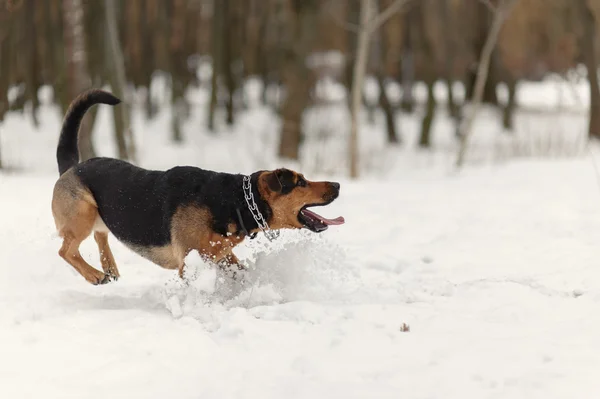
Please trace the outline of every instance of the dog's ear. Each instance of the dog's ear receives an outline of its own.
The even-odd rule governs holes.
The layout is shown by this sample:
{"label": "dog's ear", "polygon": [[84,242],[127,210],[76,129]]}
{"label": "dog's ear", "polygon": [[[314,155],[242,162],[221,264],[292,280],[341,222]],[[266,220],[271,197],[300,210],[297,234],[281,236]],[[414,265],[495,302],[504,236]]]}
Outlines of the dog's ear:
{"label": "dog's ear", "polygon": [[282,191],[283,187],[280,178],[281,170],[276,170],[268,173],[265,178],[267,185],[270,190],[274,192],[279,193]]}

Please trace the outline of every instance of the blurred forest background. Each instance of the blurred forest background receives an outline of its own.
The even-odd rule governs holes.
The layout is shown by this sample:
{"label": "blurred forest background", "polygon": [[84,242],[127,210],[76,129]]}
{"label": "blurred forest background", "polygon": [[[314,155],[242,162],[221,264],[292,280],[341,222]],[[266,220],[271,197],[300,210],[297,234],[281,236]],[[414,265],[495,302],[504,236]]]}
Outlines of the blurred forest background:
{"label": "blurred forest background", "polygon": [[[219,135],[222,124],[233,125],[248,106],[244,86],[248,81],[260,82],[260,100],[281,118],[276,147],[280,159],[297,159],[303,143],[305,125],[302,120],[306,110],[336,101],[348,108],[351,130],[347,136],[350,174],[357,177],[357,110],[365,113],[367,122],[377,113],[383,116],[386,142],[401,146],[404,138],[396,122],[421,106],[418,147],[431,148],[432,122],[441,106],[433,85],[445,85],[447,92],[443,106],[455,125],[457,147],[465,146],[472,127],[472,117],[480,105],[497,109],[505,133],[513,129],[516,93],[521,82],[541,80],[551,74],[568,78],[573,74],[589,82],[588,137],[600,137],[600,96],[597,74],[584,71],[597,71],[600,0],[135,0],[0,0],[0,125],[7,112],[29,110],[35,125],[41,86],[52,87],[52,99],[64,112],[75,95],[90,87],[107,87],[132,107],[132,92],[149,89],[156,75],[167,76],[172,114],[169,133],[174,143],[186,140],[180,128],[193,109],[185,93],[191,88],[203,88],[210,93],[203,130]],[[120,158],[136,161],[136,150],[130,129],[131,109],[125,106],[114,108],[115,140]],[[86,159],[96,154],[91,136],[95,109],[87,116],[81,132],[82,156]],[[316,88],[321,81],[335,82],[343,90],[344,96],[325,96]],[[151,120],[164,105],[147,95],[143,103],[144,117]],[[418,82],[428,88],[424,103],[419,105],[413,89]],[[375,98],[364,89],[366,77],[378,87]],[[499,86],[508,94],[498,97]],[[0,155],[12,150],[0,147]],[[457,96],[457,86],[465,94]]]}

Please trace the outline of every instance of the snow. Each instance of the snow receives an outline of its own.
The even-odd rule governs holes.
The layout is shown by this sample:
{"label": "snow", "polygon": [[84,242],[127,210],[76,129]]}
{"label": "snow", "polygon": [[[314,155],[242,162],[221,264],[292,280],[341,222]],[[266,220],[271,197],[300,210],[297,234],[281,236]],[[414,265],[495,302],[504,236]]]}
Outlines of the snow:
{"label": "snow", "polygon": [[[20,115],[9,115],[1,131],[3,155],[14,170],[0,174],[0,398],[167,398],[545,398],[592,398],[600,395],[597,371],[600,366],[600,283],[597,260],[600,256],[600,188],[593,163],[600,167],[600,150],[591,146],[570,157],[540,150],[535,157],[511,151],[528,136],[527,125],[550,150],[578,142],[585,125],[584,114],[518,114],[516,136],[498,141],[502,133],[492,113],[486,110],[478,120],[473,158],[479,160],[460,173],[452,172],[451,127],[443,111],[436,121],[435,150],[426,153],[413,151],[416,116],[402,117],[405,148],[385,148],[384,140],[369,140],[363,155],[373,154],[373,163],[365,163],[365,179],[350,181],[333,169],[311,167],[310,151],[298,165],[311,178],[335,178],[342,183],[341,197],[322,211],[328,217],[343,215],[347,222],[318,235],[307,232],[286,232],[272,244],[260,236],[235,251],[250,266],[244,285],[236,284],[192,254],[188,258],[190,282],[184,285],[173,271],[164,270],[135,255],[111,237],[110,242],[121,273],[120,281],[102,286],[90,286],[57,255],[61,243],[54,230],[49,201],[56,176],[54,154],[60,117],[46,108],[40,113],[41,129],[36,129]],[[278,166],[272,145],[266,149],[261,141],[275,138],[278,123],[271,112],[255,106],[239,119],[235,128],[215,135],[198,131],[203,115],[199,109],[185,125],[186,147],[168,145],[168,113],[150,122],[134,117],[144,166],[162,168],[184,163],[234,172]],[[113,155],[107,109],[100,107],[95,140],[102,155]],[[94,239],[87,239],[80,250],[88,262],[100,267]],[[364,125],[363,134],[384,137],[379,118],[374,126]],[[552,132],[566,136],[563,142],[547,141]],[[338,136],[328,137],[325,145],[343,142]],[[318,131],[318,122],[308,120],[309,131]],[[336,115],[322,124],[335,127]],[[198,103],[204,101],[200,93],[191,94]]]}

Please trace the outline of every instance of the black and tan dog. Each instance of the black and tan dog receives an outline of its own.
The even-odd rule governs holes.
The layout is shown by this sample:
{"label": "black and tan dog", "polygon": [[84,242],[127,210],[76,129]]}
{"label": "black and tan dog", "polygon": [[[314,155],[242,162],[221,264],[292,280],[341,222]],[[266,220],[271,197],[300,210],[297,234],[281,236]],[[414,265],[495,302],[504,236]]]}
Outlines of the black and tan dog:
{"label": "black and tan dog", "polygon": [[[108,242],[108,232],[113,233],[116,238],[137,253],[164,268],[179,270],[179,275],[183,278],[184,260],[190,251],[197,250],[207,261],[242,268],[231,250],[246,237],[260,231],[256,216],[261,215],[271,230],[305,228],[319,233],[330,225],[343,223],[343,218],[326,219],[307,209],[307,207],[327,205],[338,197],[340,185],[333,182],[309,182],[300,174],[287,169],[255,172],[249,176],[214,172],[193,167],[175,167],[166,171],[146,170],[120,160],[109,158],[95,158],[79,163],[78,146],[78,131],[85,112],[96,103],[115,105],[121,101],[108,92],[94,89],[82,94],[73,101],[65,116],[57,150],[57,157],[60,176],[54,187],[52,209],[56,227],[64,242],[58,253],[91,284],[103,284],[119,277],[119,272]],[[103,273],[93,267],[80,256],[79,246],[92,232],[98,245]]]}

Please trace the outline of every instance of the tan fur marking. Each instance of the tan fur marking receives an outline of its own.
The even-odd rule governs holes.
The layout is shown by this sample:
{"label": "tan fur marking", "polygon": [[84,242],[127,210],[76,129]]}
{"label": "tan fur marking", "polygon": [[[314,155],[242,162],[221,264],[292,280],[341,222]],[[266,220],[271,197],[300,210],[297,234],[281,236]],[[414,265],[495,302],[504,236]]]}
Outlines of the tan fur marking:
{"label": "tan fur marking", "polygon": [[108,242],[108,233],[99,231],[94,232],[94,238],[98,246],[99,251],[100,255],[100,259],[103,270],[105,274],[112,276],[115,278],[119,278],[120,276],[116,263]]}
{"label": "tan fur marking", "polygon": [[[178,209],[175,213],[172,220],[172,243],[177,253],[182,254],[179,273],[183,278],[183,260],[188,253],[192,250],[197,250],[203,258],[212,262],[217,263],[230,255],[233,256],[231,250],[244,239],[234,235],[224,236],[213,231],[211,227],[212,219],[211,213],[208,209],[190,205]],[[230,224],[229,228],[231,231],[232,227]],[[232,258],[237,262],[237,258]]]}

